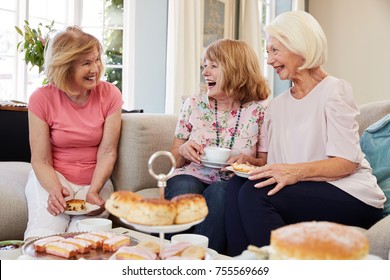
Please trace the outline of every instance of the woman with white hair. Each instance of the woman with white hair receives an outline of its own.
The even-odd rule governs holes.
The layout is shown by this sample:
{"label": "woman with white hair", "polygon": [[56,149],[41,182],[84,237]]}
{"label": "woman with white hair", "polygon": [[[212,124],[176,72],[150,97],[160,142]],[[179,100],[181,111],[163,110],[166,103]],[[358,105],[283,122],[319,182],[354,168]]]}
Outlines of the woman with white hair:
{"label": "woman with white hair", "polygon": [[265,115],[264,125],[268,145],[267,152],[267,165],[257,168],[249,173],[249,180],[235,176],[228,182],[225,219],[228,245],[228,254],[232,256],[240,254],[250,244],[262,247],[269,244],[271,231],[282,226],[305,221],[327,221],[368,228],[382,217],[385,195],[379,187],[359,144],[358,125],[355,119],[359,112],[353,98],[352,89],[349,83],[326,73],[322,67],[327,57],[327,40],[322,28],[312,15],[302,11],[282,13],[265,28],[267,39],[268,64],[275,69],[281,80],[290,80],[293,86],[271,101]]}

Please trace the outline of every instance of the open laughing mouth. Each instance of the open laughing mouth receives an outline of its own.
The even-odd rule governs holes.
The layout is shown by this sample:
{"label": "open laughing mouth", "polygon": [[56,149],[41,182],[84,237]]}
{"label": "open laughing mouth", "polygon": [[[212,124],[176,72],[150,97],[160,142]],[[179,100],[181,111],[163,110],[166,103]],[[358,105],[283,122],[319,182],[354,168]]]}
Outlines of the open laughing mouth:
{"label": "open laughing mouth", "polygon": [[207,85],[209,89],[214,87],[216,84],[216,82],[211,81],[207,81]]}
{"label": "open laughing mouth", "polygon": [[96,80],[96,76],[95,75],[93,76],[89,76],[83,78],[88,81],[92,81]]}

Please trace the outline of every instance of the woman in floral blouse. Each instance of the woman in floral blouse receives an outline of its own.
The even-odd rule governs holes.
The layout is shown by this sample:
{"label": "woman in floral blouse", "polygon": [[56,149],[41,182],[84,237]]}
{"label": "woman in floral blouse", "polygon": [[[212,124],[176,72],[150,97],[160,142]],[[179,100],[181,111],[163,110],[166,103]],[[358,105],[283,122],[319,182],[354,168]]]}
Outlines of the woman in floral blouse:
{"label": "woman in floral blouse", "polygon": [[204,235],[209,238],[209,247],[223,253],[226,244],[224,219],[225,205],[225,190],[227,182],[231,175],[222,165],[214,164],[213,168],[201,161],[205,146],[217,146],[232,149],[232,155],[228,162],[248,163],[261,166],[265,163],[265,158],[262,153],[264,149],[261,130],[263,122],[264,112],[268,103],[269,90],[260,68],[258,58],[252,48],[243,41],[226,39],[222,39],[213,43],[206,49],[203,60],[203,76],[207,85],[207,93],[189,97],[184,104],[179,117],[171,150],[177,162],[177,168],[173,177],[168,180],[165,196],[168,200],[180,194],[191,193],[202,194],[205,198],[209,209],[209,213],[205,220],[190,230],[195,233]]}

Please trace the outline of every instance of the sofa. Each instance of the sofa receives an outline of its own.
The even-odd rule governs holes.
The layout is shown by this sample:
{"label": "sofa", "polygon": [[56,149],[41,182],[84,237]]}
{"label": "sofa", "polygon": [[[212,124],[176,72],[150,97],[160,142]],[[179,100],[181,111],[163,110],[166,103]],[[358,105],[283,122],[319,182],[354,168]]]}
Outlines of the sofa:
{"label": "sofa", "polygon": [[[177,115],[169,114],[135,113],[128,114],[124,113],[122,117],[122,128],[118,151],[118,158],[111,177],[116,190],[127,190],[139,193],[145,197],[155,197],[159,194],[156,179],[150,175],[148,168],[148,162],[151,155],[157,151],[168,151],[172,143],[177,119]],[[29,162],[23,162],[9,161],[0,163],[0,240],[13,239],[22,239],[27,223],[27,205],[24,190],[28,174],[32,168]],[[390,216],[387,216],[365,232],[370,240],[370,253],[387,259],[390,248]],[[360,106],[361,113],[358,118],[360,135],[371,124],[390,113],[390,100],[367,103]],[[155,174],[167,174],[171,168],[170,159],[164,155],[156,158],[152,165],[153,170]],[[114,216],[110,216],[115,226],[124,226],[121,222]]]}

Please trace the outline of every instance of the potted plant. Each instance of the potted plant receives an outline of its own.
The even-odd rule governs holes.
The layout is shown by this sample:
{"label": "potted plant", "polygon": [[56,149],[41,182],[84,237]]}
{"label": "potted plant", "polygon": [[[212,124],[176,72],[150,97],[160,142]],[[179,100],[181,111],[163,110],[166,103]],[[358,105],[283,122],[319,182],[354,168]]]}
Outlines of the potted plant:
{"label": "potted plant", "polygon": [[[50,33],[54,31],[53,29],[54,21],[49,24],[44,26],[42,23],[39,23],[37,28],[31,28],[29,23],[26,19],[24,27],[23,25],[24,33],[20,28],[15,26],[16,31],[23,37],[22,41],[18,42],[17,48],[20,52],[24,52],[24,58],[26,65],[30,64],[31,66],[30,71],[34,66],[38,67],[39,74],[43,73],[44,57],[44,52],[46,44],[50,36]],[[44,83],[46,83],[46,79],[44,79]]]}

